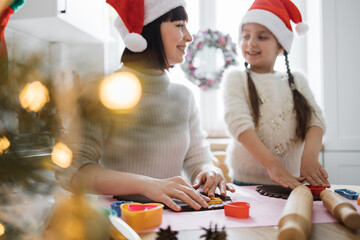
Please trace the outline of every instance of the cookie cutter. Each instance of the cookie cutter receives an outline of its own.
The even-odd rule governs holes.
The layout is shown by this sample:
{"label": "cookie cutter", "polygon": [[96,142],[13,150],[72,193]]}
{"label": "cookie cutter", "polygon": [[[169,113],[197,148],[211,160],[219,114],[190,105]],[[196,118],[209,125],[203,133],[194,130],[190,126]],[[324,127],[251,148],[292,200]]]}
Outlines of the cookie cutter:
{"label": "cookie cutter", "polygon": [[225,215],[230,217],[241,218],[248,218],[249,216],[249,212],[250,204],[246,202],[233,202],[231,203],[225,203],[224,206]]}
{"label": "cookie cutter", "polygon": [[164,205],[159,203],[147,203],[145,204],[133,202],[131,203],[125,203],[120,206],[122,215],[122,219],[132,228],[136,231],[140,231],[143,230],[157,227],[161,225],[162,219],[162,214]]}
{"label": "cookie cutter", "polygon": [[308,185],[304,185],[306,186],[310,189],[312,194],[316,196],[320,196],[320,193],[327,188],[319,186]]}
{"label": "cookie cutter", "polygon": [[335,189],[334,192],[335,192],[346,198],[351,199],[349,200],[354,200],[358,199],[359,195],[359,193],[348,189]]}
{"label": "cookie cutter", "polygon": [[111,208],[112,209],[116,211],[118,217],[121,217],[121,211],[120,206],[125,203],[132,203],[132,201],[116,201],[114,202],[113,202],[110,204]]}
{"label": "cookie cutter", "polygon": [[103,207],[99,208],[101,209],[103,213],[106,217],[113,216],[117,216],[117,214],[115,210],[109,208]]}

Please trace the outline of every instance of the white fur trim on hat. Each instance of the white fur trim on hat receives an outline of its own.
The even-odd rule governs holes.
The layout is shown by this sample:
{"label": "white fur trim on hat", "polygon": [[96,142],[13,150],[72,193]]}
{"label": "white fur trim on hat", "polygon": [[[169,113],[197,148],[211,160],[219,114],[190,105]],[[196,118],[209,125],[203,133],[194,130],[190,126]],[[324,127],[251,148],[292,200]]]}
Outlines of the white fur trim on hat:
{"label": "white fur trim on hat", "polygon": [[139,34],[135,33],[131,33],[127,35],[123,38],[125,44],[128,49],[134,52],[143,52],[147,47],[147,41]]}
{"label": "white fur trim on hat", "polygon": [[159,17],[173,9],[180,6],[186,7],[186,1],[184,0],[144,0],[144,7],[145,11],[144,20],[144,26],[150,23]]}
{"label": "white fur trim on hat", "polygon": [[126,47],[133,52],[143,52],[147,47],[147,43],[144,37],[139,34],[135,33],[129,33],[127,28],[125,26],[120,17],[116,17],[114,24],[116,29],[117,29],[121,36],[124,42]]}
{"label": "white fur trim on hat", "polygon": [[293,32],[288,29],[283,21],[278,17],[272,13],[268,11],[259,9],[252,9],[247,12],[243,18],[243,19],[240,25],[240,34],[242,31],[242,26],[246,23],[257,23],[262,25],[269,29],[272,33],[277,39],[283,48],[289,53],[290,53],[291,48],[293,40]]}
{"label": "white fur trim on hat", "polygon": [[295,29],[295,33],[296,31],[297,36],[305,36],[309,29],[308,23],[307,25],[305,22],[301,22],[297,24],[296,23]]}

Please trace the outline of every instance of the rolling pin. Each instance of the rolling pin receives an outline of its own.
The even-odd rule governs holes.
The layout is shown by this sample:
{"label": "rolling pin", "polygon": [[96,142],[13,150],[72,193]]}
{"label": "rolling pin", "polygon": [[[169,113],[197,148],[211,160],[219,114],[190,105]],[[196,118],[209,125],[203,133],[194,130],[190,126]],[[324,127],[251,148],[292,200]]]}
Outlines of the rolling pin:
{"label": "rolling pin", "polygon": [[323,204],[338,221],[342,222],[345,226],[351,229],[355,230],[360,228],[360,214],[359,214],[354,206],[338,194],[332,191],[328,190],[325,190],[321,192],[320,197],[323,203]]}
{"label": "rolling pin", "polygon": [[278,226],[279,227],[278,240],[307,240],[311,232],[312,220],[313,196],[309,188],[305,186],[301,185],[292,190],[284,208]]}

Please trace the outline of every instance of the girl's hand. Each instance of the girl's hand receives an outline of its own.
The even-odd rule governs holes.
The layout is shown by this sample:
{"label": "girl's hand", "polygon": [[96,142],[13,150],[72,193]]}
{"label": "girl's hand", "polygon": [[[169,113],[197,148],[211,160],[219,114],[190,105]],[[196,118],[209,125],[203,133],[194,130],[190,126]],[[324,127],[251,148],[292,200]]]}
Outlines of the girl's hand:
{"label": "girl's hand", "polygon": [[235,189],[229,184],[227,184],[223,175],[220,171],[212,170],[208,171],[203,171],[198,174],[194,181],[193,186],[196,190],[197,189],[203,184],[204,184],[203,191],[205,193],[210,197],[214,197],[216,188],[219,187],[220,193],[222,196],[226,196],[226,190],[228,190],[235,193]]}
{"label": "girl's hand", "polygon": [[316,126],[311,126],[308,130],[305,137],[305,145],[303,153],[301,160],[301,167],[300,171],[301,175],[306,179],[309,184],[316,186],[330,187],[328,180],[328,175],[325,169],[321,165],[318,161],[318,156],[322,146],[322,141],[323,131],[320,127]]}
{"label": "girl's hand", "polygon": [[329,188],[331,186],[330,185],[327,179],[328,179],[328,175],[325,169],[322,167],[317,158],[305,157],[303,155],[301,162],[301,176],[303,176],[307,181],[310,185],[316,186],[320,186]]}
{"label": "girl's hand", "polygon": [[304,178],[295,178],[285,169],[281,163],[276,157],[264,144],[258,136],[254,129],[248,129],[242,133],[238,136],[238,140],[255,158],[257,160],[265,167],[270,178],[274,182],[284,187],[293,189],[297,186],[300,185]]}
{"label": "girl's hand", "polygon": [[181,207],[176,204],[171,198],[175,198],[180,200],[189,205],[198,211],[201,207],[206,208],[210,205],[208,205],[207,201],[211,200],[204,196],[197,191],[188,183],[181,177],[177,176],[178,177],[174,177],[166,179],[156,179],[152,178],[146,179],[143,190],[142,194],[146,197],[155,201],[164,203],[167,206],[175,211],[180,211]]}
{"label": "girl's hand", "polygon": [[267,168],[267,172],[271,180],[286,188],[290,188],[293,189],[298,186],[302,184],[300,183],[306,179],[302,177],[297,178],[291,175],[278,160],[277,160],[270,164]]}

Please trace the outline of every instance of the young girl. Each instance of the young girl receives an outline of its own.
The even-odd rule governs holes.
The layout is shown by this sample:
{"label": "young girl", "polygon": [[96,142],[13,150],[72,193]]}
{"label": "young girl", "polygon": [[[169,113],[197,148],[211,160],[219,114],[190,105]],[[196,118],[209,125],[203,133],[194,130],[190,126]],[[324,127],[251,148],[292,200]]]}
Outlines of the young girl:
{"label": "young girl", "polygon": [[[177,212],[181,209],[171,198],[177,198],[197,209],[208,207],[207,198],[203,198],[199,192],[195,190],[203,184],[203,191],[212,197],[218,186],[222,195],[226,195],[226,189],[234,191],[231,185],[227,185],[220,169],[212,165],[212,156],[209,146],[205,141],[205,134],[200,129],[199,118],[194,99],[190,90],[181,85],[171,83],[166,72],[172,66],[183,61],[186,45],[193,40],[186,27],[187,17],[183,0],[108,0],[109,5],[113,6],[120,16],[116,21],[116,25],[125,43],[126,47],[121,60],[123,65],[118,72],[131,72],[139,78],[142,86],[142,97],[135,109],[130,114],[121,114],[109,113],[105,122],[94,114],[96,111],[83,109],[87,114],[82,123],[82,139],[69,138],[69,145],[74,153],[73,164],[68,168],[57,172],[57,177],[65,188],[70,188],[79,183],[84,183],[93,191],[100,194],[123,195],[140,194],[154,201],[162,202]],[[193,182],[191,186],[181,175],[182,169]]]}
{"label": "young girl", "polygon": [[[284,187],[293,189],[306,179],[312,185],[329,186],[327,173],[317,160],[322,144],[322,139],[325,129],[324,121],[321,110],[315,101],[304,75],[296,71],[290,71],[288,57],[291,47],[293,36],[290,20],[298,24],[296,28],[299,33],[303,33],[307,30],[302,22],[300,13],[296,6],[289,0],[256,0],[245,15],[240,25],[240,36],[241,52],[245,59],[245,72],[235,68],[228,70],[224,77],[224,89],[225,120],[233,141],[228,150],[227,159],[231,164],[233,183],[240,185],[263,184],[272,184],[276,183]],[[284,54],[287,73],[276,72],[273,68],[278,54]]]}

